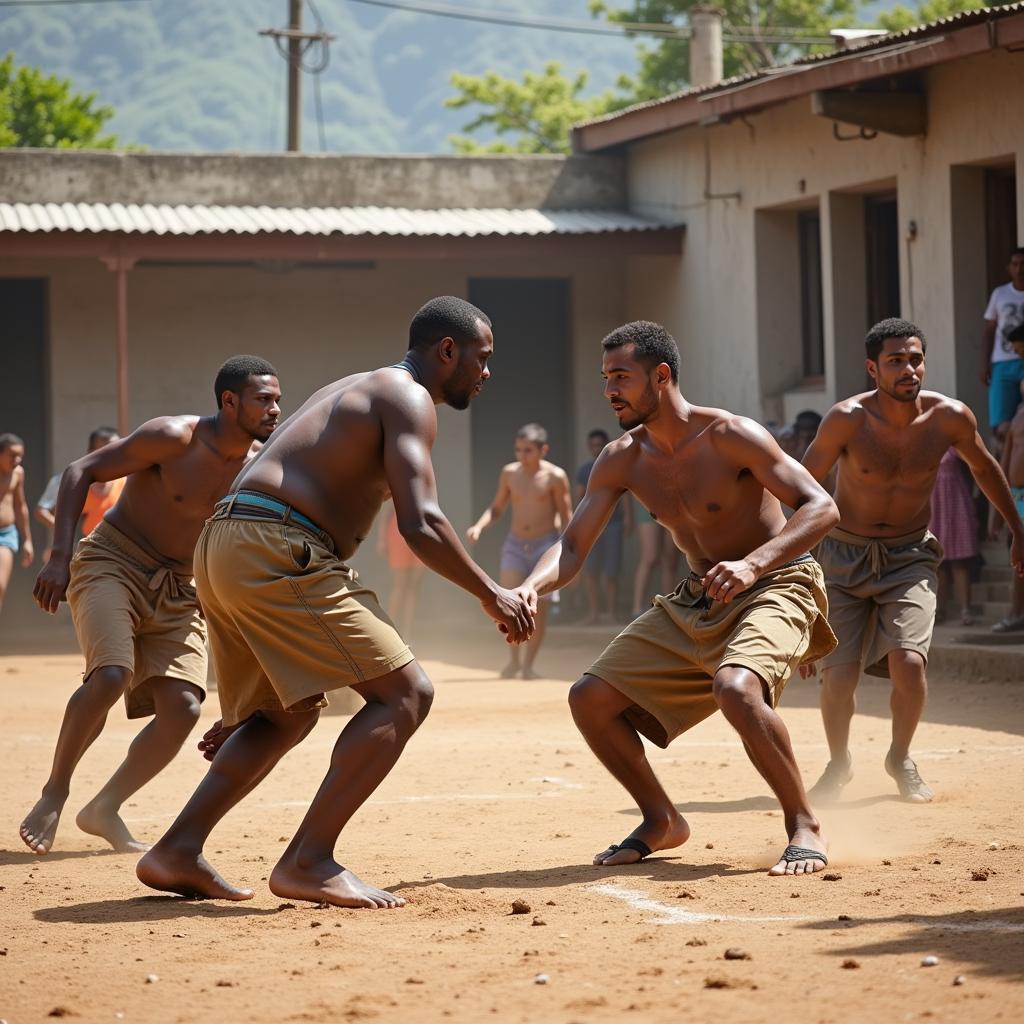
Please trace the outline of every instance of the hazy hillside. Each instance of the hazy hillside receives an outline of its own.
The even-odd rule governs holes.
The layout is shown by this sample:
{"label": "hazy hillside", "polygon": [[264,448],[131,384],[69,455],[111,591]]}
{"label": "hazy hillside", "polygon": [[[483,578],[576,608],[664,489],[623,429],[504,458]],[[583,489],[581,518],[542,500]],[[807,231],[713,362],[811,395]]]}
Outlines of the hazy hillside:
{"label": "hazy hillside", "polygon": [[[283,148],[285,112],[285,62],[258,29],[286,24],[287,0],[127,0],[123,2],[77,7],[61,6],[0,8],[0,53],[13,50],[19,60],[71,78],[78,90],[95,92],[118,111],[111,128],[123,142],[136,142],[158,150],[275,150]],[[449,133],[458,132],[468,115],[442,107],[452,70],[476,73],[491,69],[514,76],[554,58],[568,71],[589,68],[595,91],[612,84],[619,73],[635,67],[635,45],[629,40],[472,23],[366,6],[346,0],[316,0],[327,29],[337,35],[321,84],[327,150],[347,152],[445,152]],[[589,21],[586,0],[445,0],[449,6],[562,16]],[[312,77],[303,75],[304,99],[303,149],[319,151]],[[308,28],[315,22],[307,6],[303,20]]]}

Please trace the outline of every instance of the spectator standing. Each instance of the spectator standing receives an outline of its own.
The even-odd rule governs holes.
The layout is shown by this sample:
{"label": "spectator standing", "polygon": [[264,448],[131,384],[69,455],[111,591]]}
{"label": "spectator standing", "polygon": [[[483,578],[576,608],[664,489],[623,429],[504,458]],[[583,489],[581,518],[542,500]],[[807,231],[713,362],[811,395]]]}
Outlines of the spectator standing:
{"label": "spectator standing", "polygon": [[[584,584],[588,610],[583,624],[592,624],[598,621],[610,622],[615,618],[624,539],[633,530],[632,502],[627,501],[618,503],[607,526],[592,549],[584,566]],[[591,458],[579,467],[576,476],[576,504],[583,498],[595,461],[611,438],[604,429],[594,429],[588,434],[587,443]],[[603,612],[600,605],[603,593],[605,606]]]}
{"label": "spectator standing", "polygon": [[1024,360],[1018,355],[1009,339],[1009,335],[1024,322],[1024,247],[1019,247],[1011,253],[1008,269],[1010,281],[994,289],[984,314],[984,326],[981,345],[982,353],[981,381],[989,388],[989,423],[996,437],[1001,440],[1020,400],[1020,383],[1024,378]]}
{"label": "spectator standing", "polygon": [[0,435],[0,608],[13,570],[14,558],[20,546],[22,567],[28,567],[33,562],[34,554],[29,525],[28,509],[25,497],[25,473],[22,465],[25,449],[23,440],[15,434],[4,433]]}
{"label": "spectator standing", "polygon": [[960,620],[963,625],[972,625],[973,619],[970,608],[970,576],[971,564],[978,556],[978,526],[972,490],[967,481],[966,467],[954,448],[950,447],[939,463],[932,499],[929,529],[938,539],[943,549],[943,559],[939,566],[936,622],[945,621],[950,579],[960,611]]}

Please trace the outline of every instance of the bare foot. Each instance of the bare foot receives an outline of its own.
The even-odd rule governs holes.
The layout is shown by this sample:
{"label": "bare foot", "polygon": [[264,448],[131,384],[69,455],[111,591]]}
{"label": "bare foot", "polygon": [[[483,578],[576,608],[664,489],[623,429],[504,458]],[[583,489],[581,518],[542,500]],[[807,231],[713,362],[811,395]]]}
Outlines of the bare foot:
{"label": "bare foot", "polygon": [[[673,816],[666,821],[649,822],[645,819],[638,828],[633,831],[628,838],[638,840],[645,844],[652,852],[675,848],[684,844],[690,838],[690,827],[684,818],[673,810]],[[616,866],[636,863],[645,858],[640,851],[634,849],[618,848],[620,844],[614,844],[595,856],[593,862],[597,866]]]}
{"label": "bare foot", "polygon": [[519,671],[520,667],[517,660],[510,660],[500,672],[498,677],[505,679],[514,678]]}
{"label": "bare foot", "polygon": [[771,876],[809,874],[822,871],[827,865],[827,856],[824,860],[809,855],[815,853],[823,855],[827,854],[828,844],[818,828],[798,827],[790,838],[790,842],[780,859],[767,873]]}
{"label": "bare foot", "polygon": [[227,727],[223,726],[222,720],[218,719],[204,735],[197,745],[206,760],[212,761],[219,749],[228,738],[242,723]]}
{"label": "bare foot", "polygon": [[136,871],[138,879],[151,888],[188,897],[242,901],[253,898],[253,890],[236,887],[225,881],[201,854],[160,850],[159,846],[150,850],[137,864]]}
{"label": "bare foot", "polygon": [[124,822],[115,811],[102,808],[93,801],[80,811],[76,818],[76,824],[84,832],[105,839],[118,852],[129,852],[142,853],[148,851],[151,845],[134,839]]}
{"label": "bare foot", "polygon": [[829,761],[822,775],[808,791],[808,797],[813,805],[830,805],[838,802],[842,790],[853,778],[852,761],[848,752],[845,759],[833,759]]}
{"label": "bare foot", "polygon": [[52,847],[57,827],[66,798],[58,801],[42,796],[23,821],[19,830],[20,836],[30,850],[40,855],[48,853]]}
{"label": "bare foot", "polygon": [[401,907],[406,901],[395,894],[367,885],[354,874],[329,858],[304,870],[293,862],[281,862],[274,868],[269,880],[269,887],[274,894],[282,898],[301,900],[318,903],[325,902],[341,907],[375,909]]}

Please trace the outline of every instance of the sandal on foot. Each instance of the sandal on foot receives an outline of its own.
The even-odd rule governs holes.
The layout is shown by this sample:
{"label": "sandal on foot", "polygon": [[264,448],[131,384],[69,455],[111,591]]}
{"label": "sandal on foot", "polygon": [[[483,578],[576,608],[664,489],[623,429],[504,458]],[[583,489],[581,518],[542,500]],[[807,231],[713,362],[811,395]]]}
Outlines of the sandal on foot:
{"label": "sandal on foot", "polygon": [[998,634],[1014,632],[1024,630],[1024,616],[1016,617],[1007,616],[995,624],[991,627],[991,632]]}
{"label": "sandal on foot", "polygon": [[821,776],[808,792],[809,798],[813,801],[824,804],[833,803],[837,801],[843,788],[853,779],[852,762],[848,761],[844,763],[834,760],[830,760]]}
{"label": "sandal on foot", "polygon": [[779,860],[788,863],[786,864],[807,860],[816,860],[827,866],[829,862],[825,853],[796,845],[790,844],[785,848]]}
{"label": "sandal on foot", "polygon": [[934,799],[934,792],[922,779],[917,769],[916,764],[908,755],[897,768],[888,755],[885,761],[885,770],[896,782],[901,798],[906,801],[919,803],[930,802]]}
{"label": "sandal on foot", "polygon": [[[608,849],[612,854],[621,850],[632,850],[637,852],[641,855],[638,860],[630,863],[639,863],[651,855],[652,851],[650,847],[642,840],[633,836],[629,836],[623,840],[618,844],[611,844]],[[628,866],[623,864],[613,866]]]}

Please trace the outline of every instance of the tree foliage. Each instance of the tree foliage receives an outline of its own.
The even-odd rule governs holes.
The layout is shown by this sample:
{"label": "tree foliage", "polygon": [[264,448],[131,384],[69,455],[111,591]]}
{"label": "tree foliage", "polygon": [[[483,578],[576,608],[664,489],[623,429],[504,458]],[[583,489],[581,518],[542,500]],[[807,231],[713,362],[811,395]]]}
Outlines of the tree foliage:
{"label": "tree foliage", "polygon": [[[752,72],[816,50],[830,50],[828,43],[812,47],[775,41],[769,37],[798,33],[813,36],[826,36],[831,28],[851,25],[860,0],[763,0],[759,3],[748,0],[715,0],[715,5],[723,11],[725,25],[755,38],[748,42],[725,42],[723,56],[724,73],[726,77]],[[638,45],[640,66],[636,76],[623,76],[618,85],[636,101],[654,99],[685,88],[689,80],[689,44],[687,39],[668,38]],[[689,10],[707,0],[637,0],[625,7],[608,0],[589,0],[592,12],[613,22],[675,25],[685,27]]]}
{"label": "tree foliage", "polygon": [[46,76],[40,69],[24,66],[15,68],[13,53],[8,53],[0,62],[0,147],[81,148],[112,149],[118,144],[114,135],[101,135],[104,126],[114,115],[113,108],[103,105],[95,106],[95,94],[80,94],[73,92],[70,81],[53,76]]}
{"label": "tree foliage", "polygon": [[901,31],[967,11],[977,10],[985,6],[993,6],[974,0],[923,0],[916,9],[910,9],[900,4],[896,5],[888,11],[880,12],[876,20],[879,27],[891,32]]}
{"label": "tree foliage", "polygon": [[589,97],[583,95],[588,79],[588,73],[582,70],[573,78],[562,75],[558,61],[547,62],[542,73],[526,71],[520,81],[489,72],[479,76],[456,73],[449,80],[458,93],[444,102],[447,107],[461,109],[475,105],[482,109],[475,118],[464,126],[463,131],[470,134],[486,128],[498,136],[513,136],[512,141],[481,142],[464,135],[450,136],[450,141],[457,152],[465,154],[482,153],[567,153],[569,149],[569,130],[573,124],[614,110],[630,102],[629,97],[616,97],[609,91]]}

